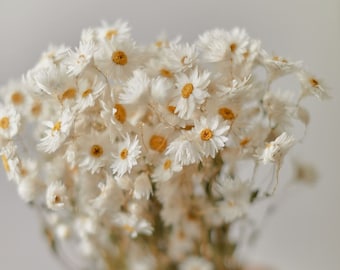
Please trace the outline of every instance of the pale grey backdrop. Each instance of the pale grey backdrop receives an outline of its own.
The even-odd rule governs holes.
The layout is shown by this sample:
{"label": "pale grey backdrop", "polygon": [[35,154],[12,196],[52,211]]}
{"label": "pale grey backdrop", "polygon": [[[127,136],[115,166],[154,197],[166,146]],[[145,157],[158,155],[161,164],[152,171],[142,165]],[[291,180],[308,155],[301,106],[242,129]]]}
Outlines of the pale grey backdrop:
{"label": "pale grey backdrop", "polygon": [[[171,35],[182,34],[185,40],[191,41],[200,33],[213,27],[221,27],[229,29],[235,26],[245,27],[251,36],[261,39],[265,48],[269,51],[296,59],[303,59],[309,69],[322,77],[332,89],[333,100],[322,103],[315,101],[307,102],[312,114],[312,121],[304,145],[299,147],[299,155],[317,164],[321,176],[318,184],[313,188],[299,188],[289,193],[276,213],[264,225],[263,232],[258,242],[250,251],[248,256],[250,260],[267,263],[275,266],[280,270],[295,270],[340,269],[340,181],[339,177],[340,125],[339,121],[340,109],[339,99],[340,21],[340,0],[224,1],[181,1],[177,0],[157,1],[113,1],[66,1],[0,0],[0,84],[19,76],[33,65],[42,51],[51,43],[75,46],[78,41],[81,29],[85,27],[98,25],[102,19],[110,21],[120,18],[128,20],[133,29],[133,36],[140,42],[148,42],[164,29]],[[2,172],[0,182],[0,269],[10,270],[23,269],[62,269],[61,265],[53,258],[41,236],[35,213],[20,201],[13,184],[7,182]]]}

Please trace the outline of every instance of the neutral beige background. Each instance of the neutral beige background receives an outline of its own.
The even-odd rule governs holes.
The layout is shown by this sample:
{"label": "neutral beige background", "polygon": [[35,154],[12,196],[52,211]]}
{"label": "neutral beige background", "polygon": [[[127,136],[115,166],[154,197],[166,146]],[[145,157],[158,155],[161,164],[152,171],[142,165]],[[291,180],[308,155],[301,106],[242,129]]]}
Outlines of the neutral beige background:
{"label": "neutral beige background", "polygon": [[[33,65],[41,52],[51,43],[75,46],[78,41],[81,29],[85,27],[98,25],[102,19],[110,21],[120,18],[128,20],[133,28],[133,34],[138,42],[149,42],[162,30],[166,30],[171,36],[182,34],[185,40],[192,41],[200,33],[213,27],[221,27],[229,29],[235,26],[245,27],[251,36],[261,39],[265,48],[269,51],[296,59],[303,59],[310,70],[323,77],[332,90],[333,100],[322,103],[312,100],[307,103],[313,115],[307,138],[302,146],[299,146],[298,156],[317,164],[321,176],[318,184],[311,188],[298,187],[288,192],[277,212],[265,223],[261,237],[247,255],[250,260],[267,263],[274,266],[279,270],[333,270],[340,269],[340,181],[339,177],[340,125],[339,121],[340,109],[339,99],[340,25],[340,1],[336,0],[228,1],[217,0],[187,1],[172,0],[162,1],[131,1],[74,1],[61,0],[55,1],[37,1],[0,0],[0,84],[19,76]],[[2,172],[0,182],[0,269],[10,270],[23,269],[62,269],[61,265],[53,258],[41,236],[35,213],[22,203],[17,196],[14,184],[7,182]]]}

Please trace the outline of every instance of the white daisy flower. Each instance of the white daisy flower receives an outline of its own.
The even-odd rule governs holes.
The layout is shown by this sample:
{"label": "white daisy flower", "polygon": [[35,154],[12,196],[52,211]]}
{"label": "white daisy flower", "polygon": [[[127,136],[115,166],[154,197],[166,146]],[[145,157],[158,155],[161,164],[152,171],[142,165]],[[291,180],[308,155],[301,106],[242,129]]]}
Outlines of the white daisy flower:
{"label": "white daisy flower", "polygon": [[199,36],[198,46],[202,49],[202,55],[203,61],[213,63],[225,61],[229,61],[235,63],[240,63],[244,60],[244,55],[247,51],[248,46],[249,42],[249,37],[244,29],[235,28],[228,32],[220,29],[216,29],[211,31],[205,32],[203,35]]}
{"label": "white daisy flower", "polygon": [[27,92],[25,90],[26,87],[24,82],[21,81],[23,80],[12,80],[14,81],[9,81],[5,86],[0,89],[0,93],[4,95],[5,99],[4,100],[5,104],[10,104],[18,110],[21,111],[25,106],[27,102],[28,98]]}
{"label": "white daisy flower", "polygon": [[14,137],[18,132],[20,127],[21,121],[20,123],[21,117],[21,115],[11,106],[7,106],[1,105],[0,108],[0,136],[5,139],[10,139]]}
{"label": "white daisy flower", "polygon": [[81,167],[88,171],[92,174],[98,173],[101,169],[107,166],[110,158],[111,148],[112,150],[111,144],[109,140],[109,134],[106,132],[100,134],[96,133],[87,134],[77,140],[78,149],[79,157],[79,167]]}
{"label": "white daisy flower", "polygon": [[165,154],[166,155],[174,156],[174,161],[179,164],[182,165],[187,165],[191,164],[196,163],[201,160],[201,157],[199,149],[196,143],[193,142],[191,137],[190,139],[183,135],[183,136],[180,137],[171,142],[167,148]]}
{"label": "white daisy flower", "polygon": [[181,171],[183,167],[172,158],[168,156],[164,157],[159,164],[155,169],[152,175],[153,181],[155,182],[162,181],[166,181],[170,179],[174,174],[174,173],[179,172]]}
{"label": "white daisy flower", "polygon": [[189,76],[183,73],[178,74],[176,77],[177,83],[176,82],[177,92],[171,105],[176,106],[175,112],[181,118],[186,119],[190,119],[195,111],[199,106],[205,102],[206,98],[210,96],[207,90],[207,88],[210,82],[209,78],[210,74],[208,71],[199,72],[197,67],[190,74]]}
{"label": "white daisy flower", "polygon": [[66,61],[67,71],[68,74],[72,76],[77,76],[82,73],[85,69],[93,60],[93,56],[95,52],[96,48],[95,43],[91,40],[87,42],[81,41],[78,48],[75,49],[75,51],[71,51],[69,56]]}
{"label": "white daisy flower", "polygon": [[142,106],[146,103],[148,102],[150,84],[151,80],[150,79],[145,71],[141,69],[138,69],[133,72],[133,76],[127,81],[126,85],[123,89],[123,91],[119,96],[120,103],[125,104],[134,104],[138,103],[138,106]]}
{"label": "white daisy flower", "polygon": [[102,81],[96,76],[93,80],[91,80],[87,78],[80,78],[78,81],[79,94],[77,98],[77,103],[76,108],[81,112],[90,107],[94,106],[97,99],[103,92],[105,89],[106,85],[107,84]]}
{"label": "white daisy flower", "polygon": [[108,77],[112,79],[120,81],[129,78],[132,74],[133,71],[139,67],[143,60],[141,57],[140,49],[136,47],[135,41],[129,40],[119,41],[114,38],[99,48],[95,55],[95,63],[104,74]]}
{"label": "white daisy flower", "polygon": [[67,75],[66,68],[57,67],[53,66],[51,67],[42,69],[32,74],[34,80],[36,84],[40,91],[49,95],[54,98],[59,102],[70,107],[74,105],[75,101],[78,91],[76,84],[75,78]]}
{"label": "white daisy flower", "polygon": [[114,161],[113,159],[113,164],[111,165],[112,173],[117,175],[120,176],[124,175],[126,172],[130,173],[133,166],[137,165],[137,160],[141,152],[141,146],[139,145],[139,141],[136,135],[132,142],[130,137],[131,136],[127,134],[123,142],[120,142],[118,146],[118,151],[116,154],[112,154]]}
{"label": "white daisy flower", "polygon": [[170,44],[170,47],[165,49],[164,51],[165,61],[168,61],[167,65],[173,70],[176,72],[184,72],[188,70],[193,68],[196,65],[198,57],[198,52],[195,45],[190,45],[187,43],[183,44],[185,45],[179,44]]}
{"label": "white daisy flower", "polygon": [[65,109],[61,112],[61,116],[56,122],[48,121],[42,123],[48,128],[45,132],[45,136],[40,139],[40,143],[37,146],[38,150],[40,150],[49,153],[55,152],[62,144],[68,137],[73,126],[74,122],[74,115],[69,109]]}
{"label": "white daisy flower", "polygon": [[265,164],[270,163],[279,163],[283,160],[282,159],[289,149],[294,145],[295,141],[295,139],[290,135],[289,135],[285,132],[284,132],[279,136],[275,139],[275,140],[268,143],[267,144],[261,155],[259,157],[261,161]]}
{"label": "white daisy flower", "polygon": [[150,235],[152,234],[153,230],[153,228],[149,222],[143,218],[138,217],[134,215],[124,213],[120,213],[114,216],[113,223],[116,225],[120,227],[128,234],[133,238],[136,238],[139,234]]}
{"label": "white daisy flower", "polygon": [[42,53],[41,58],[39,62],[36,67],[41,68],[48,67],[52,65],[58,65],[69,55],[70,49],[70,48],[65,46],[65,45],[56,46],[54,45],[50,45],[45,52]]}
{"label": "white daisy flower", "polygon": [[200,145],[201,153],[204,157],[210,156],[214,158],[216,154],[220,149],[224,148],[228,139],[227,134],[226,134],[230,127],[225,121],[221,122],[217,116],[209,119],[202,116],[199,121],[195,119],[194,126],[192,132],[196,138],[196,142]]}
{"label": "white daisy flower", "polygon": [[109,41],[113,39],[125,40],[130,38],[130,34],[131,30],[127,22],[121,20],[117,20],[112,24],[110,24],[104,21],[102,22],[102,26],[97,28],[96,29],[97,34],[98,38],[105,41]]}
{"label": "white daisy flower", "polygon": [[312,95],[322,100],[325,99],[330,98],[329,92],[327,88],[324,84],[323,81],[317,78],[311,74],[305,71],[302,71],[298,73],[298,78],[299,78],[302,89],[302,93],[301,97]]}
{"label": "white daisy flower", "polygon": [[0,153],[2,160],[3,166],[6,173],[9,181],[14,181],[17,183],[19,183],[21,179],[20,162],[16,152],[17,148],[15,144],[11,141],[7,144],[7,145],[1,148]]}
{"label": "white daisy flower", "polygon": [[69,199],[67,195],[67,189],[65,185],[60,181],[54,181],[48,185],[46,193],[46,204],[49,209],[56,211],[63,209],[68,205],[69,201]]}
{"label": "white daisy flower", "polygon": [[270,75],[269,79],[272,80],[280,76],[295,72],[300,70],[302,66],[302,62],[301,61],[293,62],[281,56],[276,55],[272,56],[268,54],[265,50],[260,50],[259,60],[264,66],[269,73]]}
{"label": "white daisy flower", "polygon": [[179,268],[179,270],[214,270],[214,268],[213,263],[202,257],[196,256],[188,256],[184,261],[180,263]]}

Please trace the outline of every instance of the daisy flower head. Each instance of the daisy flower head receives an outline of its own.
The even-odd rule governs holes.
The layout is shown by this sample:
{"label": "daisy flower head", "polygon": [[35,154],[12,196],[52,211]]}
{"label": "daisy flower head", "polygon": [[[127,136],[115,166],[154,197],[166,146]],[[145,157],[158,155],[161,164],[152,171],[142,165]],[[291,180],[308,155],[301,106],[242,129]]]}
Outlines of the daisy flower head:
{"label": "daisy flower head", "polygon": [[183,136],[181,136],[170,143],[166,150],[165,155],[169,155],[174,157],[174,161],[179,164],[183,166],[183,165],[187,165],[199,162],[201,158],[200,150],[197,144],[193,140],[192,136],[188,136],[187,134],[183,134]]}
{"label": "daisy flower head", "polygon": [[301,97],[313,95],[322,100],[325,99],[330,98],[329,92],[327,88],[324,84],[323,81],[317,78],[313,75],[305,71],[302,71],[298,73],[298,77],[302,88],[302,92]]}
{"label": "daisy flower head", "polygon": [[278,55],[272,55],[268,54],[265,50],[261,49],[259,53],[259,60],[270,75],[270,79],[272,80],[276,78],[281,76],[299,71],[302,67],[302,62],[300,61],[294,62],[290,61],[290,60]]}
{"label": "daisy flower head", "polygon": [[185,45],[180,44],[176,44],[172,43],[169,48],[168,48],[164,50],[164,54],[166,55],[165,62],[166,60],[168,66],[173,70],[176,72],[184,72],[188,70],[193,68],[196,65],[198,57],[198,52],[195,45],[190,45],[187,43],[183,44]]}
{"label": "daisy flower head", "polygon": [[123,176],[126,172],[130,173],[133,166],[137,165],[137,160],[141,153],[141,146],[139,145],[139,141],[136,135],[132,140],[130,137],[131,136],[127,134],[124,138],[124,140],[118,144],[118,146],[117,150],[115,154],[112,154],[113,158],[113,162],[111,166],[112,172],[115,176],[116,173],[118,177]]}
{"label": "daisy flower head", "polygon": [[174,157],[168,156],[164,157],[155,169],[152,175],[152,178],[154,182],[162,181],[166,181],[172,178],[172,176],[176,173],[181,171],[183,167],[178,163],[175,161]]}
{"label": "daisy flower head", "polygon": [[68,204],[69,200],[67,193],[67,189],[65,185],[60,181],[52,181],[48,186],[46,192],[46,203],[48,208],[55,211],[61,210],[65,208]]}
{"label": "daisy flower head", "polygon": [[98,173],[102,168],[105,168],[108,163],[110,158],[109,154],[111,151],[111,144],[109,140],[109,136],[106,131],[102,133],[94,133],[88,134],[78,139],[77,143],[78,147],[79,159],[79,166],[90,172],[92,174]]}
{"label": "daisy flower head", "polygon": [[118,20],[111,24],[105,21],[102,22],[102,26],[97,28],[96,29],[97,35],[100,40],[107,42],[112,40],[113,39],[120,40],[124,40],[129,39],[131,34],[131,30],[127,22],[126,22],[122,20]]}
{"label": "daisy flower head", "polygon": [[70,54],[66,60],[67,72],[70,76],[77,76],[83,72],[86,68],[93,60],[93,56],[95,52],[96,48],[94,41],[91,40],[86,42],[85,41],[81,41],[78,48],[75,49],[75,51],[71,51]]}
{"label": "daisy flower head", "polygon": [[198,68],[196,68],[188,75],[183,73],[179,73],[176,77],[176,88],[177,86],[176,94],[173,101],[172,100],[171,105],[175,107],[175,113],[177,113],[180,118],[186,119],[190,119],[197,108],[205,102],[205,101],[210,95],[207,88],[210,82],[209,78],[211,74],[207,71],[199,72]]}
{"label": "daisy flower head", "polygon": [[54,122],[50,121],[46,121],[42,124],[48,128],[45,131],[45,137],[41,138],[39,143],[37,146],[38,150],[48,153],[52,153],[56,151],[68,137],[70,133],[74,123],[74,113],[69,109],[64,109],[61,113],[60,118]]}
{"label": "daisy flower head", "polygon": [[294,137],[293,137],[285,132],[284,132],[279,136],[275,139],[275,140],[268,143],[262,152],[262,153],[259,157],[261,161],[265,164],[270,163],[280,163],[285,154],[287,153],[290,148],[294,145],[295,141]]}
{"label": "daisy flower head", "polygon": [[229,61],[237,63],[241,63],[244,59],[244,55],[247,51],[248,46],[249,42],[249,37],[244,29],[234,28],[229,32],[219,29],[212,30],[204,33],[203,35],[199,36],[198,46],[202,49],[202,57],[204,62],[213,63],[225,62]]}
{"label": "daisy flower head", "polygon": [[222,121],[216,116],[209,119],[202,116],[199,120],[195,120],[194,125],[192,132],[194,135],[199,146],[200,150],[202,156],[206,157],[210,156],[214,158],[218,151],[226,146],[226,142],[228,141],[227,132],[230,128],[229,124],[224,121]]}
{"label": "daisy flower head", "polygon": [[17,112],[13,106],[7,106],[1,105],[0,110],[0,136],[5,139],[12,139],[18,132],[20,127],[21,121],[21,117],[19,113]]}
{"label": "daisy flower head", "polygon": [[0,153],[2,161],[3,166],[6,173],[9,181],[14,181],[18,183],[19,183],[21,179],[20,162],[19,158],[17,155],[17,148],[15,144],[11,141],[10,142],[0,149]]}
{"label": "daisy flower head", "polygon": [[147,235],[151,235],[153,231],[153,228],[149,222],[143,218],[138,217],[135,215],[128,214],[124,213],[118,213],[118,214],[114,216],[113,221],[114,224],[120,227],[129,235],[133,238],[135,238],[140,234]]}
{"label": "daisy flower head", "polygon": [[99,77],[95,76],[94,79],[86,78],[81,78],[78,80],[78,84],[79,94],[77,97],[77,102],[76,106],[80,113],[86,109],[95,105],[95,102],[98,98],[104,91],[106,86],[106,83],[99,79]]}
{"label": "daisy flower head", "polygon": [[95,54],[95,63],[98,67],[108,78],[119,81],[125,80],[129,78],[132,74],[134,70],[138,68],[143,62],[143,58],[139,48],[137,47],[135,42],[131,39],[127,39],[123,41],[113,39],[101,46]]}
{"label": "daisy flower head", "polygon": [[127,82],[124,88],[123,87],[123,91],[119,96],[120,103],[125,104],[136,104],[138,101],[138,106],[139,106],[148,102],[149,91],[150,85],[151,80],[150,79],[145,71],[141,69],[138,69],[133,71],[133,75],[132,76]]}
{"label": "daisy flower head", "polygon": [[42,53],[40,60],[38,63],[36,67],[49,67],[53,65],[59,65],[66,59],[69,54],[70,50],[70,48],[64,45],[54,46],[56,45],[50,45],[47,49],[47,50]]}
{"label": "daisy flower head", "polygon": [[26,92],[25,89],[25,83],[20,80],[14,80],[12,81],[11,81],[6,85],[0,89],[0,93],[3,93],[5,97],[4,101],[6,104],[10,104],[15,108],[20,111],[24,108],[27,102],[28,97]]}

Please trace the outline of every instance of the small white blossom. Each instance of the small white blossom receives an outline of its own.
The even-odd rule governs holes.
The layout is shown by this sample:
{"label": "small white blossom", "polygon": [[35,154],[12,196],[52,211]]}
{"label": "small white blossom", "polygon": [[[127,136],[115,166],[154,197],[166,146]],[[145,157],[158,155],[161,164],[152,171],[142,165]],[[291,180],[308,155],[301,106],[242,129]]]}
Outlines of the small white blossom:
{"label": "small white blossom", "polygon": [[72,76],[77,76],[82,73],[85,69],[93,60],[93,56],[95,52],[96,48],[94,42],[92,40],[85,42],[86,41],[81,41],[78,48],[71,52],[67,60],[67,73]]}
{"label": "small white blossom", "polygon": [[176,76],[177,83],[176,84],[177,89],[176,91],[176,95],[173,102],[171,103],[175,108],[175,113],[178,113],[178,116],[184,119],[190,119],[195,111],[199,105],[203,104],[206,98],[210,96],[207,90],[207,88],[210,82],[209,77],[210,76],[209,72],[205,71],[204,70],[201,74],[196,67],[188,77],[184,72]]}
{"label": "small white blossom", "polygon": [[54,181],[48,185],[46,192],[46,201],[47,207],[53,210],[57,211],[63,209],[68,205],[69,199],[67,193],[67,189],[65,185],[60,181]]}
{"label": "small white blossom", "polygon": [[41,138],[40,142],[37,146],[39,150],[49,153],[55,152],[67,138],[69,135],[72,127],[74,123],[74,115],[70,110],[66,109],[61,112],[61,116],[58,120],[54,122],[50,121],[45,121],[43,124],[48,128],[45,131],[45,137]]}
{"label": "small white blossom", "polygon": [[307,72],[303,71],[302,71],[298,73],[298,77],[300,81],[302,89],[302,97],[311,95],[315,96],[320,99],[326,99],[330,97],[329,93],[327,88],[322,81],[311,74]]}
{"label": "small white blossom", "polygon": [[137,160],[141,152],[141,146],[139,145],[139,141],[137,137],[137,135],[132,141],[129,135],[127,135],[124,139],[124,141],[120,143],[119,144],[117,153],[113,154],[112,154],[114,161],[113,159],[113,164],[111,165],[112,173],[117,175],[120,176],[124,175],[126,172],[130,172],[133,166],[137,165]]}
{"label": "small white blossom", "polygon": [[261,159],[264,164],[271,163],[279,163],[283,160],[282,159],[289,149],[294,145],[295,141],[295,139],[290,135],[289,135],[285,132],[284,132],[273,141],[269,142],[266,146],[259,158]]}
{"label": "small white blossom", "polygon": [[139,234],[150,235],[152,234],[153,230],[153,228],[150,223],[146,220],[142,218],[140,218],[134,215],[131,215],[123,213],[118,213],[120,214],[115,215],[113,222],[118,226],[120,227],[128,234],[133,238],[136,238]]}
{"label": "small white blossom", "polygon": [[221,148],[225,147],[228,140],[227,134],[226,134],[230,127],[225,121],[222,123],[216,115],[215,117],[210,119],[201,117],[199,121],[194,121],[194,128],[192,131],[194,135],[197,139],[196,140],[200,147],[201,153],[204,157],[210,156],[214,158],[216,154]]}
{"label": "small white blossom", "polygon": [[20,126],[21,115],[11,106],[4,106],[0,104],[0,136],[4,138],[5,139],[10,139],[14,137],[18,133]]}
{"label": "small white blossom", "polygon": [[148,76],[144,70],[138,69],[133,72],[133,76],[127,81],[126,85],[123,90],[119,97],[120,103],[125,104],[135,104],[138,102],[140,106],[144,103],[148,101],[148,91],[149,93],[150,80]]}

